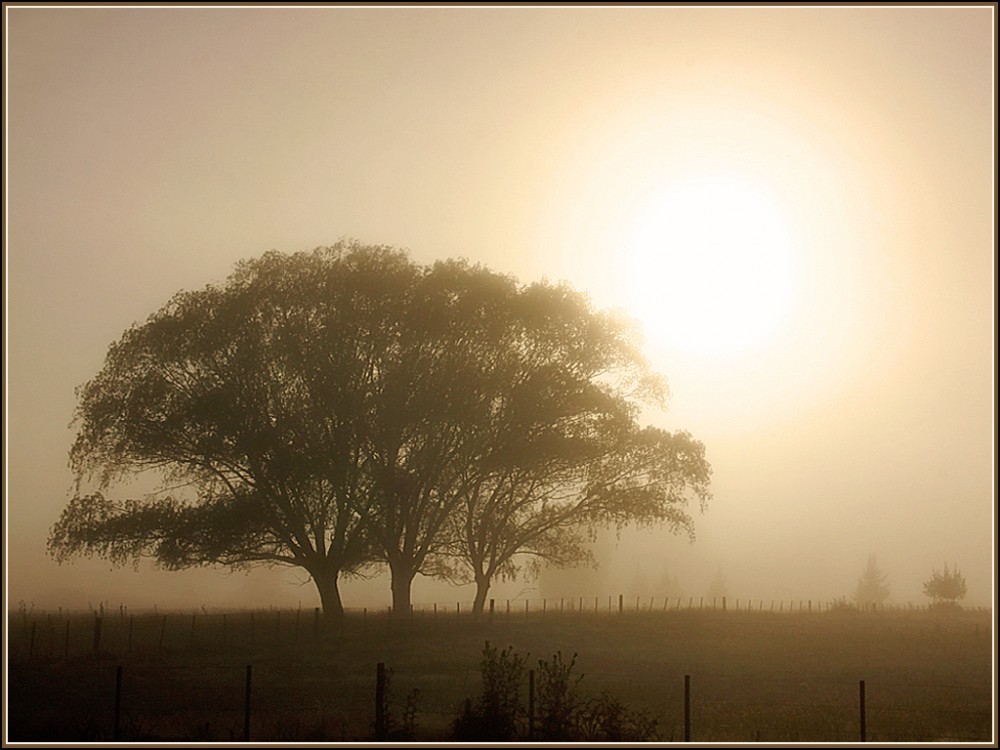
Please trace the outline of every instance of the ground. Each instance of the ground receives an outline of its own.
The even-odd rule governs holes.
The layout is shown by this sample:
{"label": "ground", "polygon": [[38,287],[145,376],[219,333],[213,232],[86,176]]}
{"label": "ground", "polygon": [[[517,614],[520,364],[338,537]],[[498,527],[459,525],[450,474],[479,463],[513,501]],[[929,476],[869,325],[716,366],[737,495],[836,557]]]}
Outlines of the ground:
{"label": "ground", "polygon": [[9,617],[8,741],[96,741],[115,737],[116,669],[123,667],[117,736],[124,740],[239,741],[244,733],[247,666],[251,665],[250,737],[260,741],[353,741],[373,738],[376,663],[390,668],[390,728],[415,740],[446,740],[461,701],[480,693],[479,663],[485,641],[530,655],[529,666],[560,651],[566,658],[577,652],[582,694],[595,697],[606,691],[631,708],[656,717],[658,740],[683,740],[684,676],[691,676],[691,738],[696,741],[858,741],[860,734],[859,682],[864,680],[866,737],[869,741],[990,741],[993,710],[991,614],[983,610],[943,612],[904,610],[863,613],[850,609],[783,612],[662,607],[662,602],[640,605],[641,611],[581,611],[551,604],[546,612],[500,607],[491,619],[446,610],[416,612],[408,622],[394,622],[383,612],[349,612],[342,625],[326,633],[310,611],[287,611],[108,614],[102,619],[99,647],[94,651],[95,614],[11,613]]}

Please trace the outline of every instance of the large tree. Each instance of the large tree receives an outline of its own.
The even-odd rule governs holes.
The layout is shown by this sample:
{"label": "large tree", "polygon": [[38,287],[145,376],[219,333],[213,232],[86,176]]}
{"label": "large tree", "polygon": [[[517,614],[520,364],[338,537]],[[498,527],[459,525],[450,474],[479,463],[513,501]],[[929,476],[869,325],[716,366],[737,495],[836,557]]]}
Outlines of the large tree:
{"label": "large tree", "polygon": [[[81,552],[100,555],[119,563],[149,555],[170,569],[209,564],[244,567],[261,564],[299,566],[312,576],[328,616],[343,613],[337,581],[342,574],[356,572],[372,562],[373,554],[362,524],[372,491],[366,447],[370,394],[378,387],[380,362],[385,343],[402,314],[399,305],[421,270],[399,251],[349,245],[289,256],[274,253],[240,264],[225,284],[180,294],[142,324],[133,325],[111,349],[99,374],[79,389],[76,420],[80,428],[69,458],[77,476],[77,493],[51,531],[49,548],[59,561]],[[119,502],[104,495],[123,476],[150,470],[159,472],[171,490]],[[98,492],[82,492],[87,481],[96,481]]]}
{"label": "large tree", "polygon": [[[290,256],[273,253],[242,264],[225,284],[179,295],[145,323],[132,327],[110,350],[101,372],[80,390],[79,433],[71,453],[79,491],[53,529],[49,547],[60,560],[79,552],[100,554],[118,562],[150,555],[166,566],[283,564],[304,567],[316,582],[326,612],[341,612],[338,578],[382,562],[390,568],[394,612],[408,613],[412,580],[449,552],[454,522],[470,502],[506,475],[518,479],[507,500],[530,499],[517,511],[518,523],[534,530],[518,544],[549,555],[557,528],[569,540],[579,521],[631,517],[685,523],[671,491],[677,481],[708,481],[700,452],[686,473],[672,463],[683,440],[658,456],[659,464],[628,464],[641,443],[635,421],[639,402],[662,398],[666,387],[650,373],[625,323],[592,309],[585,297],[561,285],[518,285],[513,279],[458,260],[420,267],[399,251],[348,244]],[[156,470],[182,491],[114,501],[104,496],[118,478],[144,470]],[[83,492],[86,482],[96,482],[97,492]]]}
{"label": "large tree", "polygon": [[482,612],[490,586],[497,579],[513,579],[526,564],[530,572],[537,572],[541,565],[566,566],[593,562],[589,544],[600,526],[664,524],[671,532],[684,531],[693,539],[693,521],[686,508],[692,499],[703,509],[709,497],[708,485],[711,472],[702,444],[683,432],[674,434],[652,427],[640,429],[631,424],[614,429],[605,424],[605,433],[586,441],[567,441],[562,450],[530,444],[524,446],[522,459],[487,473],[468,492],[452,517],[447,549],[439,564],[444,574],[452,580],[475,582],[474,612]]}
{"label": "large tree", "polygon": [[393,611],[402,614],[409,612],[411,583],[418,573],[439,573],[441,560],[453,546],[452,526],[470,500],[504,471],[521,472],[528,462],[537,467],[539,455],[550,455],[557,441],[571,461],[580,462],[584,433],[607,421],[630,425],[635,409],[629,398],[662,396],[663,384],[650,373],[632,340],[630,329],[615,317],[595,312],[585,297],[564,286],[547,284],[519,285],[511,278],[458,260],[435,263],[414,286],[393,344],[385,349],[379,389],[370,412],[369,441],[374,498],[365,526],[392,572]]}
{"label": "large tree", "polygon": [[464,561],[477,584],[475,608],[481,611],[491,580],[515,568],[515,557],[524,553],[566,565],[582,557],[588,526],[598,522],[660,520],[687,526],[690,519],[678,510],[686,485],[705,500],[708,474],[700,445],[687,438],[636,429],[637,403],[664,399],[666,386],[650,372],[634,342],[630,328],[619,318],[594,311],[586,297],[562,285],[538,284],[519,286],[511,279],[459,261],[437,263],[417,288],[395,356],[387,363],[385,404],[373,413],[382,493],[369,527],[392,571],[394,610],[408,612],[410,583],[417,572],[457,575]]}

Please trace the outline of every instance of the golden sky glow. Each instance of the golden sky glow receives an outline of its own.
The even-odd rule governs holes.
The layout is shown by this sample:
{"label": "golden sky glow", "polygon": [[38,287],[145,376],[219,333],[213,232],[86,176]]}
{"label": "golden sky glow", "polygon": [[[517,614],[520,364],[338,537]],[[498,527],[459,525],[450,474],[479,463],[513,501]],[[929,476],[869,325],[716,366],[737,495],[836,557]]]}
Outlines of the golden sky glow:
{"label": "golden sky glow", "polygon": [[[75,388],[96,373],[110,342],[177,292],[223,279],[237,260],[270,250],[299,251],[347,237],[409,248],[420,262],[460,255],[522,279],[563,279],[642,323],[649,357],[671,384],[669,411],[647,415],[660,426],[686,429],[705,442],[715,470],[713,505],[697,522],[696,544],[649,532],[630,545],[701,592],[721,569],[734,595],[828,597],[849,593],[870,551],[878,554],[899,599],[921,601],[921,580],[947,559],[966,573],[970,599],[985,603],[993,591],[995,248],[995,9],[990,6],[851,7],[309,8],[36,8],[5,6],[7,43],[7,429],[8,597],[53,605],[84,606],[87,599],[234,602],[245,596],[299,598],[302,590],[262,573],[238,581],[208,570],[177,574],[118,571],[88,561],[60,569],[45,558],[45,538],[72,486],[66,462]],[[637,561],[620,549],[601,567],[606,587],[631,586]],[[388,585],[345,590],[346,602],[383,602]]]}

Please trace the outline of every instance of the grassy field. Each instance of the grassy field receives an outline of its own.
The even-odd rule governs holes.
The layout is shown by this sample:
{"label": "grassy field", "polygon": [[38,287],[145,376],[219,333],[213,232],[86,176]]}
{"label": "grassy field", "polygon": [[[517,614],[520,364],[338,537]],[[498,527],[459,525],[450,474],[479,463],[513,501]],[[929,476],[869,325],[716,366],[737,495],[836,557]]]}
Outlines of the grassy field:
{"label": "grassy field", "polygon": [[595,697],[606,691],[631,708],[655,716],[659,741],[683,739],[684,675],[691,675],[691,735],[694,741],[858,741],[860,728],[859,680],[865,680],[868,741],[992,741],[993,710],[991,614],[983,611],[862,613],[846,611],[778,613],[695,609],[663,612],[502,612],[476,620],[454,611],[420,612],[407,622],[391,622],[385,614],[351,613],[333,633],[316,633],[312,610],[128,615],[120,611],[102,618],[99,649],[94,652],[94,615],[8,614],[8,740],[13,741],[97,741],[113,738],[117,666],[122,665],[119,739],[145,741],[229,741],[243,738],[247,665],[252,665],[250,737],[258,741],[352,741],[372,739],[376,664],[383,661],[390,670],[390,711],[395,727],[403,726],[408,695],[416,709],[410,740],[446,740],[462,699],[479,695],[479,663],[485,641],[530,655],[530,666],[560,650],[567,659],[576,652],[581,693]]}

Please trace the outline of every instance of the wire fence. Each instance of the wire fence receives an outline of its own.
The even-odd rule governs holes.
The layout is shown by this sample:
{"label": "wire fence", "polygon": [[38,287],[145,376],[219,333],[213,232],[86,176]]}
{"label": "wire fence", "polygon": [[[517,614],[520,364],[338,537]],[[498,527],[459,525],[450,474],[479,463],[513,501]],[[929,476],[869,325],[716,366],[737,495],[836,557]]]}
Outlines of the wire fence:
{"label": "wire fence", "polygon": [[[588,694],[612,693],[656,720],[656,739],[667,741],[778,741],[981,742],[993,739],[992,634],[982,614],[945,619],[891,610],[876,611],[872,617],[827,617],[841,610],[817,602],[790,610],[801,618],[763,616],[771,607],[732,602],[675,607],[677,600],[613,597],[494,601],[475,617],[468,602],[413,607],[406,617],[393,617],[388,608],[351,610],[330,623],[315,609],[130,614],[124,606],[112,613],[17,613],[8,618],[9,731],[13,740],[102,741],[115,738],[142,741],[354,741],[374,738],[380,731],[397,739],[447,740],[464,698],[476,698],[481,686],[477,646],[483,639],[528,645],[535,652],[608,648],[610,656],[584,664]],[[787,640],[779,658],[750,659],[731,643],[746,638],[749,651],[776,633]],[[852,667],[838,666],[836,655],[824,662],[820,644],[836,637],[861,653]],[[382,697],[378,697],[377,662],[386,664],[388,678]],[[932,658],[941,663],[932,670],[919,667]],[[870,642],[851,644],[871,630]],[[898,641],[902,651],[886,654]],[[776,603],[776,614],[790,611]]]}
{"label": "wire fence", "polygon": [[[348,690],[314,686],[313,701],[287,702],[288,670],[270,665],[203,664],[195,666],[156,664],[115,665],[107,662],[98,670],[70,670],[63,672],[57,705],[37,706],[32,722],[22,723],[14,710],[10,713],[13,740],[94,741],[113,739],[140,741],[238,741],[242,740],[333,741],[388,739],[391,732],[446,740],[462,703],[448,691],[436,692],[417,675],[390,670],[388,695],[380,695],[376,664],[351,678]],[[646,711],[656,722],[655,740],[676,741],[984,742],[992,739],[992,710],[981,697],[990,687],[975,683],[959,684],[912,683],[907,686],[926,695],[921,702],[893,703],[880,696],[887,686],[868,681],[863,698],[858,694],[862,682],[816,681],[800,682],[706,674],[662,676],[655,709]],[[11,668],[11,684],[32,682],[26,672],[46,667],[20,664]],[[478,689],[478,678],[463,681],[471,698]],[[587,675],[607,683],[612,674]],[[383,729],[379,729],[379,705],[384,707]],[[24,726],[22,738],[15,735],[19,723]]]}
{"label": "wire fence", "polygon": [[[225,650],[298,642],[331,631],[340,635],[386,633],[415,622],[445,627],[536,620],[551,616],[582,616],[693,613],[818,615],[822,614],[869,615],[907,615],[931,610],[912,605],[849,607],[838,601],[662,597],[633,597],[613,596],[488,600],[481,612],[474,612],[472,600],[412,605],[407,615],[393,618],[392,607],[346,608],[343,615],[331,623],[318,608],[225,611],[202,608],[188,612],[145,611],[132,615],[124,604],[115,611],[105,608],[83,612],[32,612],[9,613],[8,620],[18,632],[8,640],[9,656],[13,661],[75,656],[86,653],[99,653],[123,656],[142,651]],[[989,631],[977,620],[966,623],[971,633],[986,635]],[[980,608],[963,611],[967,616],[989,612]],[[940,627],[932,622],[924,625]]]}

